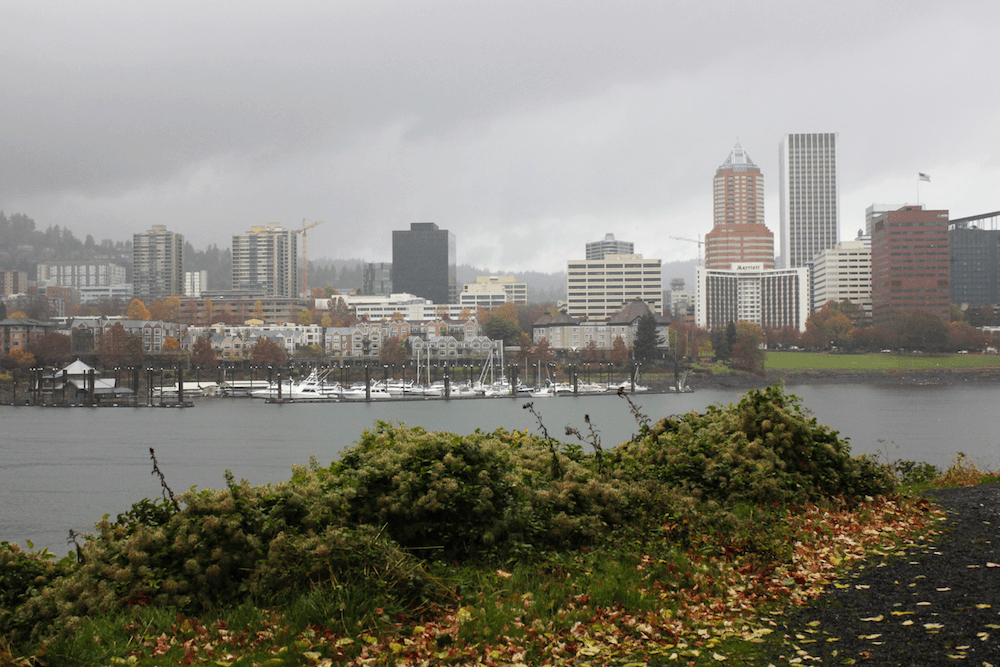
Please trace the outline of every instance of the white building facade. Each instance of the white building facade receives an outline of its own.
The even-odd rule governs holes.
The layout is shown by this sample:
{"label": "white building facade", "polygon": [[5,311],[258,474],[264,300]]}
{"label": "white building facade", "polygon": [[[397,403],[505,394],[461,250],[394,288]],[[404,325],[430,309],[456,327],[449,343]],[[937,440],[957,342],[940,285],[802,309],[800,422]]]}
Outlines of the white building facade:
{"label": "white building facade", "polygon": [[611,254],[599,260],[572,260],[567,263],[568,315],[572,318],[590,321],[601,321],[606,320],[621,310],[626,303],[638,298],[645,302],[655,314],[662,313],[663,292],[662,287],[662,263],[660,259],[646,259],[640,254],[617,255]]}
{"label": "white building facade", "polygon": [[839,191],[837,167],[838,133],[819,134],[786,134],[780,143],[779,158],[779,193],[782,266],[786,268],[806,267],[816,255],[822,251],[834,247],[839,240]]}
{"label": "white building facade", "polygon": [[473,309],[478,308],[492,309],[511,302],[517,305],[526,305],[528,301],[528,290],[527,283],[516,281],[515,276],[478,276],[475,283],[465,283],[459,297],[459,305]]}
{"label": "white building facade", "polygon": [[870,319],[872,309],[871,286],[871,254],[870,237],[863,237],[852,241],[840,242],[834,248],[823,251],[814,258],[811,275],[812,289],[812,311],[818,311],[829,301],[840,302],[848,300],[861,308],[866,318]]}
{"label": "white building facade", "polygon": [[153,225],[150,231],[133,234],[133,295],[146,303],[184,293],[183,258],[184,236],[170,231],[163,225]]}
{"label": "white building facade", "polygon": [[698,267],[696,271],[696,298],[695,319],[698,326],[709,330],[727,327],[729,322],[747,321],[758,325],[765,329],[775,329],[791,326],[803,332],[810,311],[809,272],[807,268],[787,269],[766,269],[759,264],[735,264],[727,270]]}
{"label": "white building facade", "polygon": [[280,223],[269,223],[265,226],[253,226],[249,232],[233,236],[232,255],[232,289],[244,291],[263,291],[266,296],[293,298],[299,297],[299,272],[296,231],[282,228]]}
{"label": "white building facade", "polygon": [[37,278],[39,282],[60,287],[70,287],[74,289],[79,289],[83,287],[103,287],[126,284],[127,279],[126,268],[111,262],[48,262],[37,264]]}

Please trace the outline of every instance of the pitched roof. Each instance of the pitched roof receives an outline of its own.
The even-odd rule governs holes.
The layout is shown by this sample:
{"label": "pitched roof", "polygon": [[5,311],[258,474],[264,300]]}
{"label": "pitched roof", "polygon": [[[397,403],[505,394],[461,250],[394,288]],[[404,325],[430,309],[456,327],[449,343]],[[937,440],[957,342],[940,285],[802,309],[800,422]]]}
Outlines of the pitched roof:
{"label": "pitched roof", "polygon": [[69,375],[83,375],[94,368],[78,359],[62,369]]}
{"label": "pitched roof", "polygon": [[532,326],[536,327],[556,325],[575,325],[579,324],[579,321],[572,318],[567,314],[561,311],[560,310],[556,316],[546,313],[533,323]]}
{"label": "pitched roof", "polygon": [[630,325],[637,320],[647,314],[653,314],[658,324],[669,324],[670,319],[651,311],[648,305],[641,298],[636,298],[630,302],[621,310],[609,319],[608,324],[615,325]]}

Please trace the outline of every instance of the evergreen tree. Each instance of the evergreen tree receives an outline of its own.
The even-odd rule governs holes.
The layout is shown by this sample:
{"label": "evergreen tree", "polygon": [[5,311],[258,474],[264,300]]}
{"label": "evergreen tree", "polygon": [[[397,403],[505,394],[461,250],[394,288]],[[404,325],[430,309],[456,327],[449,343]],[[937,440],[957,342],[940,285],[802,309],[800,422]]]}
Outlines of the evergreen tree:
{"label": "evergreen tree", "polygon": [[655,316],[651,313],[641,316],[638,322],[633,348],[635,359],[641,363],[646,363],[656,358],[657,346],[657,329]]}

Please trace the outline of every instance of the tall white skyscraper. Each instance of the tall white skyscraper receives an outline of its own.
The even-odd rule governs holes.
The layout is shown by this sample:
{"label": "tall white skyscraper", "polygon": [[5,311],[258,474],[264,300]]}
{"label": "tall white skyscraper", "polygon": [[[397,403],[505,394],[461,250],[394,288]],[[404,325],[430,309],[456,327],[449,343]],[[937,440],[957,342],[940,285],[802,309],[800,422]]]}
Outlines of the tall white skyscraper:
{"label": "tall white skyscraper", "polygon": [[184,288],[183,259],[184,236],[178,233],[168,231],[164,225],[153,225],[149,232],[133,233],[133,290],[135,297],[147,303],[157,299],[164,299],[176,294],[183,294]]}
{"label": "tall white skyscraper", "polygon": [[299,289],[298,274],[297,236],[295,231],[282,228],[280,223],[269,223],[265,226],[253,226],[250,232],[233,236],[232,253],[232,290],[260,290],[270,297],[297,298]]}
{"label": "tall white skyscraper", "polygon": [[779,151],[780,227],[782,266],[786,268],[807,267],[817,254],[836,245],[839,240],[839,191],[837,173],[837,155],[838,133],[818,134],[787,134],[781,142]]}

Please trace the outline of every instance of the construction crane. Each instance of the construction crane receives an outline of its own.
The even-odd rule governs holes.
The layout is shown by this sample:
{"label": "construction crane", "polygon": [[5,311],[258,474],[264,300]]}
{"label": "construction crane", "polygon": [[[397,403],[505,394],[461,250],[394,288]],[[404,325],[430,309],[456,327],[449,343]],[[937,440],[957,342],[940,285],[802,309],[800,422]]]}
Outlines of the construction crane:
{"label": "construction crane", "polygon": [[307,279],[307,230],[324,223],[321,221],[309,221],[303,218],[303,226],[301,230],[294,230],[302,235],[302,261],[303,265],[302,269],[303,289],[304,298],[308,299],[309,295]]}
{"label": "construction crane", "polygon": [[701,236],[699,233],[697,240],[695,239],[680,237],[675,237],[671,236],[672,239],[677,240],[686,241],[698,244],[698,266],[701,266],[701,252],[702,246],[705,242],[701,240]]}

